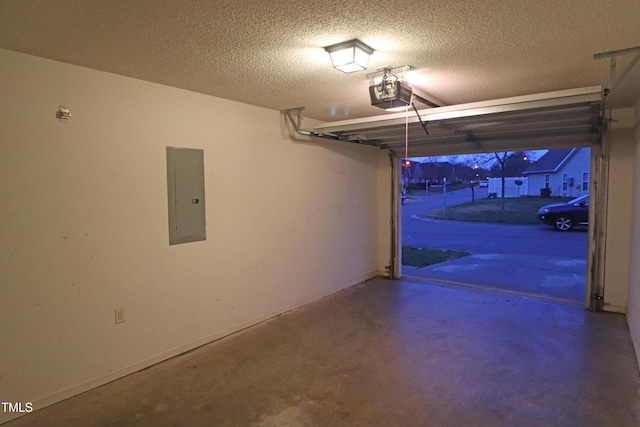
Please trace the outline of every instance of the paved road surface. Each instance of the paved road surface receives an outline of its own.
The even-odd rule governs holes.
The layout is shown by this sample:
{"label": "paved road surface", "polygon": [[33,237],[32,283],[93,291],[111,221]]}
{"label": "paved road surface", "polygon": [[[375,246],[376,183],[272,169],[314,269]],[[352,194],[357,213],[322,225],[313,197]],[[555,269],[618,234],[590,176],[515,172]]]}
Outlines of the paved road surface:
{"label": "paved road surface", "polygon": [[403,221],[403,245],[407,246],[462,250],[474,253],[502,253],[526,255],[557,256],[565,256],[581,258],[586,258],[588,233],[586,228],[564,233],[555,231],[552,227],[541,224],[533,225],[515,225],[434,220],[418,220],[414,218]]}
{"label": "paved road surface", "polygon": [[[586,228],[562,233],[542,224],[530,225],[514,225],[418,219],[417,215],[422,212],[443,207],[444,197],[440,195],[422,196],[407,199],[402,208],[402,245],[407,246],[463,250],[469,252],[471,256],[419,269],[403,266],[403,274],[442,281],[511,291],[531,295],[542,295],[563,300],[583,302],[584,297],[588,233]],[[447,206],[471,201],[470,189],[447,194]],[[486,189],[476,189],[476,197],[486,197]]]}

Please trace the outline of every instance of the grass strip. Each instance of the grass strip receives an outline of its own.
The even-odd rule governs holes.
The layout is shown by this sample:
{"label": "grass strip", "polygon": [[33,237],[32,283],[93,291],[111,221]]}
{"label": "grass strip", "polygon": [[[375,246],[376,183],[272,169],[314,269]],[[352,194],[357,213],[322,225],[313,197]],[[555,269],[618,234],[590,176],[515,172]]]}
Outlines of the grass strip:
{"label": "grass strip", "polygon": [[422,213],[421,216],[429,218],[450,220],[518,224],[538,224],[539,222],[536,216],[538,209],[545,205],[557,203],[562,203],[571,200],[571,198],[519,197],[521,198],[509,198],[505,199],[505,208],[502,210],[500,199],[478,199],[473,203],[469,202],[464,204],[447,207],[445,212],[442,208]]}
{"label": "grass strip", "polygon": [[429,248],[419,248],[404,246],[402,249],[402,264],[404,265],[416,267],[423,267],[453,259],[464,257],[470,255],[469,253],[463,251],[449,250],[444,250]]}

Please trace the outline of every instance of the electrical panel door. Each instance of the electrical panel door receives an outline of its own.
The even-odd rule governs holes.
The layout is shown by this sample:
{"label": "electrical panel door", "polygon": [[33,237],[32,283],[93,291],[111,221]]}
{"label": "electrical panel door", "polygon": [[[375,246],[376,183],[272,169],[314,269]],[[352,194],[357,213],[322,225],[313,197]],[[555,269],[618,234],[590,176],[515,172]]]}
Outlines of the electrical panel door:
{"label": "electrical panel door", "polygon": [[169,228],[169,241],[171,245],[181,243],[206,240],[205,203],[204,180],[204,150],[183,148],[167,147],[167,172],[168,194]]}

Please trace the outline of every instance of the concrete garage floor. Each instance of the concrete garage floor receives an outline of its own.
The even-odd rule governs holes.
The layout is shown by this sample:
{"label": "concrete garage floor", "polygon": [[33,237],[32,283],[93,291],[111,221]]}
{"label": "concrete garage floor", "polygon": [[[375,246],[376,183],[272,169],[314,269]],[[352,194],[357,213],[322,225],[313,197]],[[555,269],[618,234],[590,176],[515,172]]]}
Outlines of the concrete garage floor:
{"label": "concrete garage floor", "polygon": [[589,312],[577,306],[489,292],[440,286],[408,280],[392,281],[377,278],[214,343],[6,424],[10,426],[451,426],[640,426],[640,377],[623,315]]}

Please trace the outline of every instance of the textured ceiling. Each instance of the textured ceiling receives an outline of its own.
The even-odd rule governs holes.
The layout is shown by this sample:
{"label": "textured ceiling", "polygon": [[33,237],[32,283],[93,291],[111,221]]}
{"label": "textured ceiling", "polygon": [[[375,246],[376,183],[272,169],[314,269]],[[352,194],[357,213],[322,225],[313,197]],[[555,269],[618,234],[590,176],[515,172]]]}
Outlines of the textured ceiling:
{"label": "textured ceiling", "polygon": [[[640,46],[640,0],[495,0],[445,1],[415,0],[380,1],[343,0],[310,0],[295,2],[268,0],[71,0],[59,1],[1,0],[0,5],[0,47],[25,53],[278,110],[305,106],[304,116],[326,121],[383,114],[382,110],[370,105],[365,74],[378,67],[412,65],[409,81],[415,89],[442,106],[594,85],[609,85],[609,60],[593,60],[595,53]],[[346,75],[332,68],[325,46],[357,37],[375,49],[368,71]],[[640,63],[610,96],[611,107],[633,107],[640,97]],[[617,59],[619,72],[633,57],[628,56]]]}

